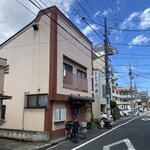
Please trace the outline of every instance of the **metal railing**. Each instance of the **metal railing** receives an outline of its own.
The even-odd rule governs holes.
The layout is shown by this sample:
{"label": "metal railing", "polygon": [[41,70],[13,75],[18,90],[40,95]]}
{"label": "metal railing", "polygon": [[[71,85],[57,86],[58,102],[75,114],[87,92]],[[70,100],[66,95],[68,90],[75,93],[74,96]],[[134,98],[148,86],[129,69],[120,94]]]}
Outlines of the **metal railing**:
{"label": "metal railing", "polygon": [[88,83],[87,85],[88,82],[86,78],[82,78],[69,72],[66,72],[65,76],[63,76],[63,87],[66,88],[72,89],[75,90],[83,91],[87,92],[88,90]]}

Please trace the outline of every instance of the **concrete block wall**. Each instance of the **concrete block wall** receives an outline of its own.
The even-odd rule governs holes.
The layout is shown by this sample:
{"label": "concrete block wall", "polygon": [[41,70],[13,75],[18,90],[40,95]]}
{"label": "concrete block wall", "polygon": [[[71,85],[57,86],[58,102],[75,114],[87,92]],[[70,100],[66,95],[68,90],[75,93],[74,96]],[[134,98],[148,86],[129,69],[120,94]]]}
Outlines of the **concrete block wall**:
{"label": "concrete block wall", "polygon": [[1,129],[0,130],[0,137],[5,138],[16,139],[20,140],[33,141],[37,141],[35,142],[40,141],[49,141],[50,138],[49,133],[36,131],[29,131],[17,130]]}

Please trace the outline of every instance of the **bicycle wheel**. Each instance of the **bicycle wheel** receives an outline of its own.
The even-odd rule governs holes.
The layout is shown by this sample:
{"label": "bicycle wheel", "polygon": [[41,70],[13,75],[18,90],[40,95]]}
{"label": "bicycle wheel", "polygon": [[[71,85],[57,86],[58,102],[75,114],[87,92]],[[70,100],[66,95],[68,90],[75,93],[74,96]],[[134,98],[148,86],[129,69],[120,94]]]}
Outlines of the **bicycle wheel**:
{"label": "bicycle wheel", "polygon": [[79,142],[78,141],[78,137],[77,133],[75,133],[73,138],[75,143]]}

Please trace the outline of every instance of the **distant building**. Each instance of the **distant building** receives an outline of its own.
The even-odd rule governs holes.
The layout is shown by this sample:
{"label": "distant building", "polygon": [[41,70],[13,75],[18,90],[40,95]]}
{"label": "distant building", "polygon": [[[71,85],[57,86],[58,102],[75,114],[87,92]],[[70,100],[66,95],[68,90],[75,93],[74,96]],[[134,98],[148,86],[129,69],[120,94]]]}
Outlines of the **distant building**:
{"label": "distant building", "polygon": [[135,101],[135,96],[133,93],[131,96],[131,92],[130,88],[118,88],[115,90],[119,93],[120,97],[120,102],[119,107],[123,109],[129,109],[133,107],[134,107],[135,104],[134,99]]}
{"label": "distant building", "polygon": [[116,78],[112,78],[112,85],[111,83],[112,87],[112,98],[110,99],[117,101],[115,102],[119,105],[121,105],[120,94],[118,90],[117,91],[118,85],[116,81]]}
{"label": "distant building", "polygon": [[148,107],[148,92],[146,91],[138,91],[136,94],[137,101],[137,105],[140,107]]}

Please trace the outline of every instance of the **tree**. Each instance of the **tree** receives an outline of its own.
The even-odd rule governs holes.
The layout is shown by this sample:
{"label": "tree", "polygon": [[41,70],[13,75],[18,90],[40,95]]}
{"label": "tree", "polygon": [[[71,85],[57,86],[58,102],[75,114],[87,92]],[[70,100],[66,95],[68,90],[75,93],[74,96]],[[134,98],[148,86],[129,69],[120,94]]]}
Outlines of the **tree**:
{"label": "tree", "polygon": [[117,104],[115,100],[110,100],[110,106],[111,110],[112,110],[117,107]]}
{"label": "tree", "polygon": [[110,100],[110,104],[111,112],[112,115],[114,120],[119,120],[120,118],[119,110],[118,110],[116,101],[114,100]]}

